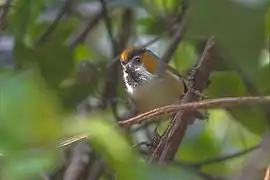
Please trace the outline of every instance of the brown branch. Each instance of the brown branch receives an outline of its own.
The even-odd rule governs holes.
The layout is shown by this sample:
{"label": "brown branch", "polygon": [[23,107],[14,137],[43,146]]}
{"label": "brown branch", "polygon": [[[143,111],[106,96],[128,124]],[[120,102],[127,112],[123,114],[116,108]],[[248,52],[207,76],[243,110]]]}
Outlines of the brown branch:
{"label": "brown branch", "polygon": [[0,30],[3,30],[6,26],[7,20],[6,22],[7,15],[12,3],[12,0],[6,0],[6,1],[2,8],[1,7],[0,20]]}
{"label": "brown branch", "polygon": [[[124,121],[119,121],[118,124],[126,126],[130,126],[134,124],[139,124],[143,122],[147,122],[145,120],[151,117],[158,116],[164,114],[171,114],[181,110],[191,112],[198,109],[205,108],[209,109],[214,108],[222,108],[236,106],[240,105],[259,104],[266,104],[270,103],[270,96],[265,96],[263,97],[233,97],[221,98],[209,100],[204,100],[197,102],[191,102],[178,105],[168,105],[148,111],[148,112],[141,114]],[[65,140],[58,143],[58,147],[63,147],[88,137],[88,135],[86,134],[79,134],[81,135],[77,135]]]}
{"label": "brown branch", "polygon": [[146,119],[164,114],[171,114],[181,110],[191,112],[200,109],[222,108],[223,108],[241,105],[258,104],[266,104],[270,103],[270,96],[254,97],[250,97],[246,96],[248,97],[230,97],[213,99],[198,101],[200,102],[192,102],[176,105],[168,105],[157,108],[136,116],[124,121],[119,122],[119,124],[124,125],[129,125],[138,124],[142,123]]}
{"label": "brown branch", "polygon": [[[178,148],[181,143],[188,125],[191,121],[192,113],[180,111],[174,117],[171,122],[164,135],[163,135],[159,144],[153,153],[151,157],[150,162],[154,160],[161,162],[169,161],[173,159],[176,153]],[[205,49],[195,70],[190,77],[188,84],[189,89],[183,98],[181,103],[185,103],[199,100],[202,98],[195,92],[201,92],[206,87],[208,79],[213,68],[214,61],[213,54],[213,36],[208,41]]]}
{"label": "brown branch", "polygon": [[41,36],[38,40],[37,43],[38,44],[45,42],[46,40],[53,32],[57,27],[62,17],[69,12],[70,12],[73,6],[75,0],[66,0],[66,1],[63,6],[60,10],[57,16],[54,20]]}

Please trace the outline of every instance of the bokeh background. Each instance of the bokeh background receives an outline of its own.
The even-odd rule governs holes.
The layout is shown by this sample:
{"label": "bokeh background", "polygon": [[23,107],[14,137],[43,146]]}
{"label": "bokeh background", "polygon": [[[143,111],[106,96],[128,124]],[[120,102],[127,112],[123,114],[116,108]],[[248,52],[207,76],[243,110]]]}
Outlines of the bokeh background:
{"label": "bokeh background", "polygon": [[[179,31],[184,34],[169,62],[182,74],[187,73],[198,61],[204,49],[205,42],[210,35],[214,35],[218,52],[214,70],[211,74],[211,83],[204,93],[207,99],[223,97],[254,96],[268,95],[270,91],[269,39],[270,25],[269,1],[265,0],[250,1],[246,0],[119,0],[0,0],[0,7],[0,161],[1,179],[9,180],[20,179],[72,180],[117,179],[219,179],[263,179],[269,160],[266,151],[258,146],[263,140],[269,145],[266,137],[269,130],[270,120],[270,105],[252,105],[222,109],[209,109],[209,118],[205,121],[197,121],[189,127],[173,162],[162,166],[150,165],[142,158],[150,155],[132,146],[140,142],[149,140],[149,128],[145,125],[137,126],[127,129],[118,126],[117,121],[124,120],[131,115],[131,108],[124,87],[118,56],[124,48],[130,45],[146,46],[159,56],[163,55]],[[83,133],[90,137],[58,149],[58,143]],[[250,159],[251,154],[254,159]]]}

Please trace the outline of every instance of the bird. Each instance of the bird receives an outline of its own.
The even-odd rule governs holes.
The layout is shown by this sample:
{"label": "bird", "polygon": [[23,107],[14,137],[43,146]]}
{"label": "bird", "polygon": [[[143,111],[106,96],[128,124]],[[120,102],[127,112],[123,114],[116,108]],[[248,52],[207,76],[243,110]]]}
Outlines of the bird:
{"label": "bird", "polygon": [[[123,50],[119,58],[121,63],[123,76],[123,80],[126,88],[127,93],[131,102],[135,107],[138,113],[143,113],[156,108],[167,105],[172,104],[179,104],[180,100],[184,96],[188,89],[187,82],[184,77],[180,75],[176,69],[171,66],[167,64],[162,62],[158,56],[150,50],[143,47],[137,46],[130,46]],[[163,63],[163,68],[164,68],[163,74],[159,77],[158,71],[159,63]],[[196,118],[200,119],[204,119],[205,115],[199,111],[195,113]],[[161,136],[159,133],[159,139]]]}

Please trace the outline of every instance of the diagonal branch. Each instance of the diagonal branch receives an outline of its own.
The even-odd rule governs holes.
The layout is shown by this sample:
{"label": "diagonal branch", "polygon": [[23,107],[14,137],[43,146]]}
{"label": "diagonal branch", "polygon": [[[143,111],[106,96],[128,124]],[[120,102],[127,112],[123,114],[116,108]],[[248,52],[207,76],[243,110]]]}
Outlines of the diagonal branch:
{"label": "diagonal branch", "polygon": [[117,44],[113,36],[112,30],[112,26],[111,19],[109,17],[107,8],[105,0],[100,0],[100,1],[104,15],[105,25],[106,23],[106,28],[112,44],[113,53],[114,55],[116,54]]}
{"label": "diagonal branch", "polygon": [[[186,131],[188,125],[191,121],[192,113],[188,112],[185,113],[181,110],[172,120],[169,126],[165,132],[164,137],[163,135],[159,144],[153,153],[151,157],[150,162],[154,160],[161,162],[169,161],[173,159],[176,153],[178,148],[181,143]],[[198,94],[198,92],[202,92],[205,87],[207,86],[207,82],[214,65],[213,48],[214,46],[213,37],[208,39],[207,44],[199,62],[194,71],[190,77],[188,84],[189,89],[186,94],[182,99],[182,103],[184,103],[201,100],[199,99],[201,98]]]}
{"label": "diagonal branch", "polygon": [[69,44],[70,47],[74,47],[79,44],[84,42],[84,41],[87,37],[89,33],[98,23],[104,15],[103,11],[102,10],[100,11],[94,15],[93,16],[93,17],[89,19],[90,20],[86,23],[85,27],[76,38],[72,39],[70,43]]}
{"label": "diagonal branch", "polygon": [[200,162],[193,163],[189,163],[188,166],[191,166],[197,168],[201,168],[203,166],[210,165],[216,163],[218,163],[233,159],[247,154],[259,148],[260,148],[260,144],[258,145],[256,145],[247,149],[243,150],[242,151],[227,155],[223,156],[210,159]]}
{"label": "diagonal branch", "polygon": [[66,0],[66,1],[63,6],[60,10],[57,16],[50,25],[41,36],[38,40],[37,43],[38,44],[39,44],[45,41],[53,32],[57,27],[61,19],[66,13],[70,12],[71,9],[74,3],[74,0]]}
{"label": "diagonal branch", "polygon": [[157,73],[160,77],[163,73],[164,69],[164,63],[168,63],[171,59],[179,44],[183,38],[186,31],[187,18],[186,16],[187,12],[183,12],[179,17],[181,22],[175,34],[174,35],[173,39],[167,50],[166,50],[164,54],[161,58],[160,62],[157,68]]}

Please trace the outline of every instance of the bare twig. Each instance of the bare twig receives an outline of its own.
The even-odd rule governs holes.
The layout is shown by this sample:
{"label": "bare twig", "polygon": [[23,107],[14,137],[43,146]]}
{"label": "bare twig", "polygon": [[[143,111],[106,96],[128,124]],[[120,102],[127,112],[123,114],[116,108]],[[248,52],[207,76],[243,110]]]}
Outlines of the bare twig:
{"label": "bare twig", "polygon": [[85,27],[85,29],[83,29],[81,33],[73,40],[72,41],[70,44],[71,47],[75,47],[78,44],[83,43],[86,38],[88,34],[96,25],[99,21],[104,15],[103,11],[102,10],[96,14],[91,18],[90,19],[87,23]]}
{"label": "bare twig", "polygon": [[38,40],[37,43],[37,44],[41,44],[39,43],[45,42],[45,41],[52,33],[57,27],[59,22],[64,15],[71,11],[71,9],[73,6],[75,0],[66,0],[66,1],[63,6],[60,10],[57,16],[54,20],[41,36]]}
{"label": "bare twig", "polygon": [[140,123],[144,122],[144,120],[149,118],[151,117],[158,116],[164,114],[169,114],[174,113],[181,110],[184,111],[188,111],[190,112],[199,109],[221,108],[236,106],[239,105],[260,104],[266,104],[270,103],[270,96],[263,96],[261,97],[230,97],[214,99],[204,100],[197,102],[191,102],[182,104],[172,105],[168,105],[151,110],[142,114],[140,114],[127,120],[119,122],[119,124],[126,125],[140,124]]}
{"label": "bare twig", "polygon": [[211,164],[223,162],[229,160],[233,160],[231,159],[237,158],[241,156],[245,155],[259,148],[260,146],[261,145],[256,145],[254,146],[249,148],[235,153],[223,156],[210,159],[200,162],[192,163],[188,163],[188,166],[191,166],[195,168],[201,168],[203,166],[211,165]]}
{"label": "bare twig", "polygon": [[6,19],[10,6],[11,8],[12,0],[6,0],[6,1],[3,6],[0,12],[0,30],[3,30],[6,26]]}
{"label": "bare twig", "polygon": [[106,28],[112,44],[112,48],[114,53],[112,54],[116,54],[117,43],[116,42],[113,36],[112,29],[111,19],[109,18],[108,11],[107,9],[105,0],[100,0],[101,5],[103,10],[105,23],[106,24]]}
{"label": "bare twig", "polygon": [[164,54],[161,58],[160,62],[158,66],[157,71],[158,76],[161,76],[163,74],[164,68],[164,63],[168,63],[171,59],[178,46],[178,45],[184,36],[186,28],[186,21],[187,21],[186,17],[186,13],[185,11],[183,15],[179,15],[183,18],[181,18],[181,22],[175,34],[171,43],[167,49]]}
{"label": "bare twig", "polygon": [[220,177],[216,177],[201,171],[195,168],[187,167],[185,167],[187,170],[191,172],[195,175],[201,178],[201,179],[208,180],[225,180],[225,178]]}
{"label": "bare twig", "polygon": [[[171,122],[164,135],[163,135],[159,144],[153,153],[151,157],[150,162],[154,160],[158,160],[160,162],[164,162],[173,159],[176,153],[178,148],[181,143],[185,133],[187,127],[191,120],[192,115],[194,117],[191,113],[180,111],[174,117]],[[206,83],[208,79],[213,68],[214,60],[212,52],[213,48],[213,36],[208,41],[205,50],[202,55],[200,60],[194,72],[189,80],[188,85],[189,88],[182,100],[182,103],[186,103],[188,102],[200,100],[201,97],[199,96],[197,91],[201,92],[205,88],[207,83]]]}

